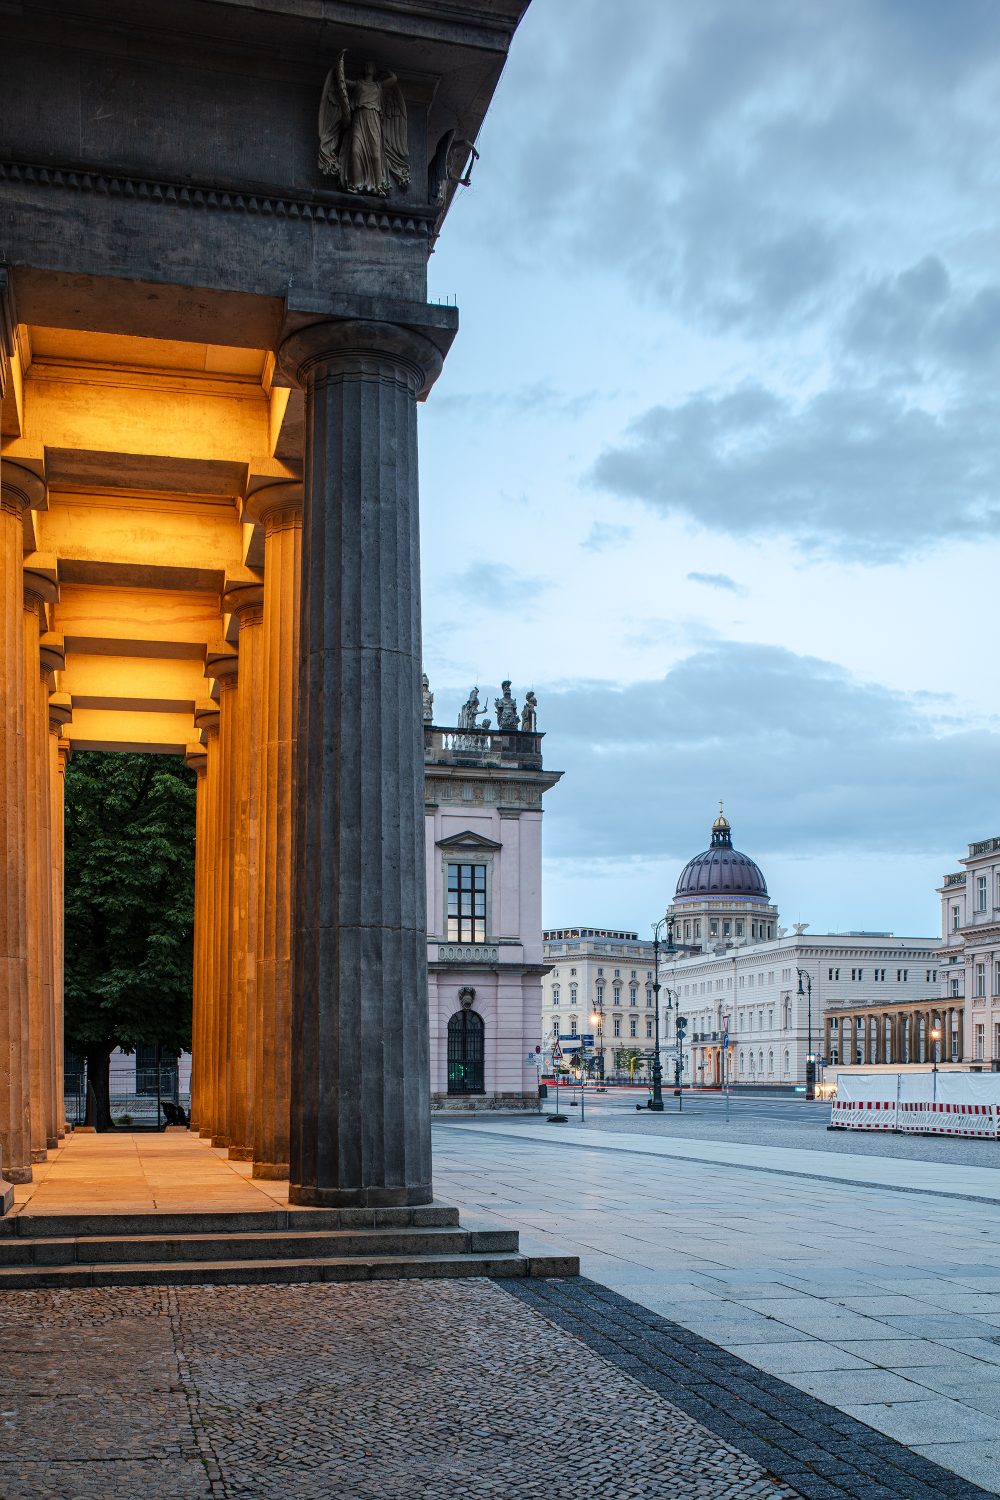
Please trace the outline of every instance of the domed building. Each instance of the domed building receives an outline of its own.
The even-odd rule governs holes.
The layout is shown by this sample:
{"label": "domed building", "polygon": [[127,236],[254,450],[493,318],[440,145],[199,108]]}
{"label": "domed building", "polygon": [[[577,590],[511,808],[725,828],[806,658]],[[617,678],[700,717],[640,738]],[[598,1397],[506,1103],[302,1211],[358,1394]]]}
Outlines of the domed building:
{"label": "domed building", "polygon": [[712,825],[710,847],[689,860],[680,874],[667,916],[674,918],[674,941],[678,948],[689,951],[713,951],[721,947],[742,946],[774,939],[777,934],[778,910],[770,901],[764,875],[754,860],[733,847],[731,826],[720,803],[720,812]]}

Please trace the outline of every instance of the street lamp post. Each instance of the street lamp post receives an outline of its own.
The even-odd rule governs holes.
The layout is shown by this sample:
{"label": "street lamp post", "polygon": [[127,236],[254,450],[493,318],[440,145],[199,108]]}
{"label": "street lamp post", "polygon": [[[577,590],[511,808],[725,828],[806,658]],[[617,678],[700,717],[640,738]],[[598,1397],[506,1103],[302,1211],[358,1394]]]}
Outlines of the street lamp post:
{"label": "street lamp post", "polygon": [[673,918],[665,916],[655,923],[653,929],[654,951],[654,1049],[652,1073],[653,1083],[652,1096],[647,1106],[652,1111],[663,1112],[664,1106],[662,1094],[662,1068],[660,1050],[660,992],[659,969],[661,933],[666,926],[667,933],[666,954],[672,959],[676,953],[673,937]]}
{"label": "street lamp post", "polygon": [[[806,1100],[815,1100],[815,1058],[812,1039],[811,982],[811,974],[805,970],[797,967],[798,985],[798,996],[807,995],[807,1049],[806,1072]],[[806,988],[802,987],[804,979]]]}

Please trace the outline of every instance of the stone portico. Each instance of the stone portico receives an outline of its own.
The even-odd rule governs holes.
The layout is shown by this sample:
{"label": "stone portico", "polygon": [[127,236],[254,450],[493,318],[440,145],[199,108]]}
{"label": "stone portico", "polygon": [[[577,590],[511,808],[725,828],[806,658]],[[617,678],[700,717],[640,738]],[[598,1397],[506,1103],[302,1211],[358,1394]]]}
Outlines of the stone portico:
{"label": "stone portico", "polygon": [[289,1178],[291,1203],[330,1208],[421,1206],[432,1199],[425,932],[416,404],[428,397],[457,329],[457,311],[426,302],[427,265],[527,0],[390,0],[197,4],[41,0],[3,19],[5,84],[0,104],[0,375],[2,379],[0,697],[0,1162],[7,1182],[26,1183],[63,1135],[61,1074],[61,772],[74,749],[185,754],[198,779],[192,1124],[263,1180]]}

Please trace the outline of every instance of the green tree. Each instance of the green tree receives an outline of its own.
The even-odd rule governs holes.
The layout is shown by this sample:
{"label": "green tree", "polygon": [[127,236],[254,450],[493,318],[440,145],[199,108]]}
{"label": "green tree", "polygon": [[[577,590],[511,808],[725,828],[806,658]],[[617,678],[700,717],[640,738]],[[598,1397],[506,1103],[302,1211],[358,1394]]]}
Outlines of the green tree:
{"label": "green tree", "polygon": [[110,1129],[109,1060],[115,1046],[129,1053],[139,1044],[160,1045],[173,1052],[190,1047],[196,776],[178,757],[131,753],[76,752],[67,767],[65,794],[65,1032],[67,1046],[86,1058],[88,1080],[95,1094],[88,1104],[88,1120],[100,1129]]}

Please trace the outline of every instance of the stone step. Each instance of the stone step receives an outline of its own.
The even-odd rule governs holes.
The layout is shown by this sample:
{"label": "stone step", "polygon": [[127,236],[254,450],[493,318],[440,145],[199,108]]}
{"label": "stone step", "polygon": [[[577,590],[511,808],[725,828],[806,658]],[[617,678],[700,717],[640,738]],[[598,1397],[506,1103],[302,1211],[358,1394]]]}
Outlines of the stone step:
{"label": "stone step", "polygon": [[440,1228],[406,1227],[398,1229],[327,1230],[323,1231],[289,1230],[275,1232],[166,1235],[161,1234],[27,1239],[22,1237],[0,1241],[0,1266],[46,1266],[130,1263],[170,1263],[293,1259],[298,1260],[358,1257],[509,1253],[518,1250],[518,1232],[511,1230],[467,1231],[457,1227]]}
{"label": "stone step", "polygon": [[52,1214],[30,1211],[30,1206],[0,1220],[0,1240],[12,1237],[45,1238],[73,1238],[136,1235],[183,1235],[201,1233],[249,1233],[303,1229],[319,1231],[343,1229],[438,1228],[454,1227],[459,1224],[458,1208],[449,1205],[433,1204],[408,1208],[343,1209],[291,1208],[246,1212],[163,1211],[121,1214]]}
{"label": "stone step", "polygon": [[107,1265],[23,1266],[0,1266],[0,1290],[61,1289],[116,1286],[225,1285],[320,1282],[342,1282],[396,1279],[485,1277],[490,1278],[573,1276],[580,1273],[576,1257],[528,1257],[513,1253],[485,1254],[454,1254],[313,1258],[210,1262],[154,1262]]}

